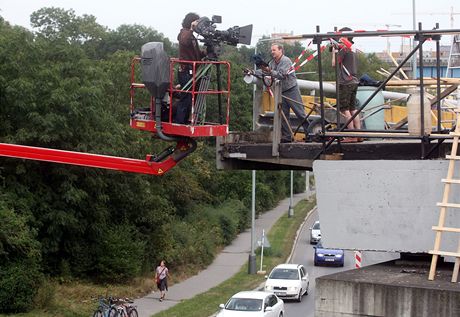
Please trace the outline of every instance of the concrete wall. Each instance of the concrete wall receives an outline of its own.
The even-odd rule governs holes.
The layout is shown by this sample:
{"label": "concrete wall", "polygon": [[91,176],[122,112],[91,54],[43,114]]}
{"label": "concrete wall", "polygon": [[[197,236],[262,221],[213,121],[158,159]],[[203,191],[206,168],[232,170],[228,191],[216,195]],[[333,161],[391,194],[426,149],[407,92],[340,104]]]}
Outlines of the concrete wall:
{"label": "concrete wall", "polygon": [[393,286],[374,283],[369,283],[362,281],[350,281],[330,279],[326,277],[316,278],[315,308],[315,317],[355,317],[386,316],[415,317],[450,317],[459,316],[460,312],[460,294],[459,292],[436,289],[409,287],[405,287],[398,285]]}
{"label": "concrete wall", "polygon": [[[324,246],[347,249],[412,252],[426,252],[433,248],[435,234],[430,228],[438,223],[440,208],[435,205],[441,201],[444,188],[441,179],[446,178],[449,161],[443,160],[385,161],[332,161],[316,160],[313,166],[315,177],[319,216]],[[456,233],[443,233],[443,237],[441,251],[456,251],[460,235]],[[460,209],[449,209],[446,226],[460,227]],[[449,202],[460,203],[460,185],[452,185]],[[460,171],[460,161],[455,168]],[[460,173],[456,172],[456,178],[460,179]]]}

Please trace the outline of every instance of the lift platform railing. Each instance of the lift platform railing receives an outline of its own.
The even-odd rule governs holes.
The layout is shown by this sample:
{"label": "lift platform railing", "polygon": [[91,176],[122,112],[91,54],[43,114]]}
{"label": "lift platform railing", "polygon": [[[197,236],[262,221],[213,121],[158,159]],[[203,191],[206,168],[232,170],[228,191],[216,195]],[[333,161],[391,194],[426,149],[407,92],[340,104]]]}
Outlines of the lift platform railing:
{"label": "lift platform railing", "polygon": [[[222,136],[228,135],[229,129],[231,83],[230,76],[230,64],[225,61],[189,61],[170,58],[170,79],[169,88],[166,96],[162,102],[162,129],[164,133],[170,135],[191,137]],[[145,100],[139,103],[136,97],[136,91],[145,89],[145,85],[138,80],[137,67],[140,61],[140,57],[135,57],[132,62],[131,67],[130,101],[131,127],[156,133],[156,126],[154,114],[155,104],[154,98],[150,97],[147,107],[142,105]],[[190,121],[185,124],[175,123],[175,111],[176,103],[181,94],[191,94],[192,104]],[[178,68],[184,66],[192,71],[192,80],[183,87],[179,87],[176,75]]]}

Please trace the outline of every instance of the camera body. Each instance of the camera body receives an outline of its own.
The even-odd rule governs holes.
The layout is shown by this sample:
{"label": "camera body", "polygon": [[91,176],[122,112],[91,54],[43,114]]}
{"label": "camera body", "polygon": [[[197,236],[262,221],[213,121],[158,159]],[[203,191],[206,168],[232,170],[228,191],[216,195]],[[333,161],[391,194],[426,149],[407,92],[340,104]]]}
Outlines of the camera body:
{"label": "camera body", "polygon": [[200,41],[203,42],[207,50],[208,58],[213,59],[217,59],[217,57],[221,52],[221,45],[224,44],[235,46],[238,44],[245,44],[250,45],[252,34],[252,25],[248,25],[243,27],[234,26],[226,30],[216,30],[216,23],[221,23],[222,19],[221,16],[214,15],[211,20],[207,17],[204,16],[199,19],[193,30],[198,34],[203,37]]}

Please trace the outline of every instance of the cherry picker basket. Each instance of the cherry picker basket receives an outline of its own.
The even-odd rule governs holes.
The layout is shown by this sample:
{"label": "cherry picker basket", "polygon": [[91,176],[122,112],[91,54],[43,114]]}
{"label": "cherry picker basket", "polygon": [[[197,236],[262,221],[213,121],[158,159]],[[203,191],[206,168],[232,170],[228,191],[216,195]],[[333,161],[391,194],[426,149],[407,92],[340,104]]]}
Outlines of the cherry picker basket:
{"label": "cherry picker basket", "polygon": [[[189,61],[172,58],[169,61],[169,86],[161,104],[161,128],[164,135],[192,137],[227,136],[229,131],[230,83],[230,64],[225,61]],[[145,84],[139,80],[140,57],[136,57],[132,60],[131,69],[130,98],[130,105],[131,117],[130,124],[133,128],[157,133],[157,126],[155,112],[155,98],[148,94]],[[181,97],[181,94],[190,94],[192,101],[191,112],[186,124],[175,123],[175,113],[177,100]],[[191,71],[192,79],[182,88],[178,83],[177,72],[179,67],[185,67]]]}

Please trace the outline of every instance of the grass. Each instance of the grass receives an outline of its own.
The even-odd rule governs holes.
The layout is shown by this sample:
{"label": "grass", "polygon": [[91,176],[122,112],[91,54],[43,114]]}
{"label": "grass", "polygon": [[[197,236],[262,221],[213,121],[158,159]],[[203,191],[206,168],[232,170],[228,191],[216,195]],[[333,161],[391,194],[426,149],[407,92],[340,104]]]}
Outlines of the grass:
{"label": "grass", "polygon": [[[6,316],[25,317],[84,317],[91,316],[97,306],[97,297],[109,295],[116,297],[125,297],[136,298],[141,297],[150,292],[155,287],[152,277],[141,277],[134,280],[129,284],[113,285],[96,285],[82,281],[60,282],[51,279],[46,287],[51,289],[44,290],[42,309],[36,309],[27,313],[11,315],[0,315],[0,317]],[[260,275],[247,275],[247,262],[235,276],[212,289],[174,306],[170,309],[156,314],[155,317],[169,317],[178,316],[197,317],[210,316],[218,310],[218,305],[225,302],[231,296],[240,290],[253,289],[260,285],[265,278]],[[272,248],[264,249],[264,270],[270,271],[274,266],[285,261],[290,252],[295,235],[297,230],[307,214],[315,205],[316,201],[301,201],[295,207],[294,217],[290,218],[286,215],[280,218],[267,235]],[[261,256],[257,255],[257,269],[259,269]],[[188,268],[191,275],[197,269]],[[50,299],[49,294],[54,294]]]}
{"label": "grass", "polygon": [[[208,291],[176,305],[169,309],[152,316],[157,317],[197,317],[210,316],[218,310],[219,304],[223,303],[234,294],[242,290],[249,290],[257,288],[264,280],[264,276],[247,274],[247,262],[236,275]],[[294,217],[290,218],[285,215],[278,220],[267,235],[271,245],[271,249],[264,249],[264,263],[263,267],[268,273],[274,266],[285,262],[291,251],[296,232],[310,210],[312,209],[316,202],[302,200],[294,207]],[[260,263],[260,257],[258,256],[257,262]]]}

